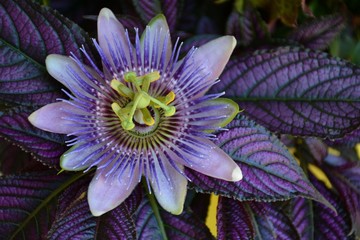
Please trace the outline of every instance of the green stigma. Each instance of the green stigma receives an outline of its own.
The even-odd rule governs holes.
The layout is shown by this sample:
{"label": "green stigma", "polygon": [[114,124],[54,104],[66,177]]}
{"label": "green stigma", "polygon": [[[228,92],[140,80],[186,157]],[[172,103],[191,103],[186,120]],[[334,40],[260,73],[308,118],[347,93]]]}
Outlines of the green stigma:
{"label": "green stigma", "polygon": [[111,105],[112,109],[121,121],[121,126],[126,130],[132,130],[135,126],[133,120],[136,119],[139,123],[143,123],[151,127],[155,122],[148,108],[149,107],[160,108],[164,111],[164,115],[168,117],[174,115],[176,111],[176,107],[168,105],[175,99],[175,93],[171,91],[166,96],[162,96],[155,98],[149,95],[148,91],[151,83],[160,79],[160,75],[158,71],[155,71],[138,77],[135,72],[128,72],[124,74],[124,81],[133,84],[136,90],[134,91],[121,82],[115,79],[111,80],[110,86],[122,96],[131,100],[123,109],[118,103],[114,102]]}

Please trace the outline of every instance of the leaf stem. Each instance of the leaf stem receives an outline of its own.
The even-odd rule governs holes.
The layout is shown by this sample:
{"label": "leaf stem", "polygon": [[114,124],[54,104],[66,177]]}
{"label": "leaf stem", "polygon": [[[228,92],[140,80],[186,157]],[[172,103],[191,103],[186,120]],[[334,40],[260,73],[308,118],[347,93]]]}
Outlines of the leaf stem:
{"label": "leaf stem", "polygon": [[164,224],[161,217],[159,207],[155,198],[153,194],[150,193],[148,184],[143,179],[142,182],[144,187],[152,209],[154,213],[154,215],[159,226],[162,237],[163,235],[163,240],[168,240],[167,234],[166,233]]}
{"label": "leaf stem", "polygon": [[22,230],[25,228],[25,227],[31,220],[33,218],[38,214],[43,207],[44,207],[54,198],[61,192],[66,188],[79,179],[87,175],[93,171],[93,169],[85,173],[83,172],[78,173],[74,175],[69,179],[52,192],[49,196],[45,198],[37,208],[31,212],[27,218],[21,223],[17,229],[12,235],[9,240],[15,239],[16,235]]}

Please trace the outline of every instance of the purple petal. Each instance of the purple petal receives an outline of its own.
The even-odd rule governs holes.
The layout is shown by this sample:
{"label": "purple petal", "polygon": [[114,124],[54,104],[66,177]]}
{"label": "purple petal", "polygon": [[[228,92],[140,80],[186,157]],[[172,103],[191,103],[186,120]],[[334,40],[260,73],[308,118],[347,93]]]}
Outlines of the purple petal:
{"label": "purple petal", "polygon": [[162,169],[157,164],[156,169],[156,178],[151,184],[153,190],[157,200],[162,207],[167,211],[177,215],[182,213],[186,195],[187,189],[187,179],[177,171],[168,163],[167,159],[161,164],[164,164],[164,171],[166,171],[166,175],[164,174]]}
{"label": "purple petal", "polygon": [[190,161],[186,161],[178,157],[175,153],[171,153],[172,160],[184,165],[196,171],[204,174],[211,177],[221,179],[228,181],[240,181],[243,176],[241,170],[231,157],[222,150],[212,142],[206,139],[196,139],[200,142],[204,144],[204,146],[197,146],[195,145],[191,146],[196,154],[188,154],[183,151],[182,155],[187,157]]}
{"label": "purple petal", "polygon": [[58,81],[69,89],[75,96],[92,98],[92,88],[97,86],[94,83],[98,78],[101,82],[101,77],[96,74],[93,70],[85,66],[86,71],[90,74],[92,79],[89,78],[73,59],[69,57],[56,54],[52,54],[46,57],[46,67],[50,75]]}
{"label": "purple petal", "polygon": [[81,149],[76,145],[75,145],[61,156],[60,161],[60,165],[62,169],[70,171],[77,171],[85,169],[89,167],[92,163],[92,161],[86,161],[85,163],[85,159],[101,147],[102,146],[95,145],[87,147],[81,148]]}
{"label": "purple petal", "polygon": [[[151,47],[145,51],[145,54],[144,58],[149,57],[152,55],[157,55],[152,51],[161,51],[159,52],[165,51],[166,56],[163,64],[165,67],[170,59],[172,52],[172,45],[170,36],[169,29],[165,16],[160,14],[153,18],[148,24],[151,28],[144,31],[141,37],[142,43],[143,41],[142,47],[142,51],[144,51],[146,45],[147,46]],[[160,49],[153,48],[154,42]],[[148,53],[148,56],[145,55]],[[152,59],[149,60],[152,61]],[[160,58],[160,53],[159,56]]]}
{"label": "purple petal", "polygon": [[138,172],[132,172],[128,168],[121,175],[125,179],[119,179],[115,176],[110,176],[107,178],[97,171],[96,175],[93,178],[89,186],[88,195],[88,200],[91,212],[95,216],[99,216],[113,209],[121,204],[131,193],[134,189],[138,182]]}
{"label": "purple petal", "polygon": [[49,104],[39,109],[31,114],[28,119],[34,126],[43,130],[56,133],[69,134],[77,130],[75,126],[74,127],[74,122],[67,119],[69,117],[70,113],[80,111],[70,104],[65,102],[57,102],[55,103]]}
{"label": "purple petal", "polygon": [[116,64],[114,63],[114,59],[120,60],[116,53],[118,47],[121,46],[122,53],[124,54],[122,57],[127,60],[128,64],[130,61],[130,53],[134,49],[130,46],[129,46],[124,27],[117,19],[111,10],[107,8],[103,8],[100,12],[98,18],[97,26],[98,32],[98,39],[100,46],[104,53],[108,61],[112,64],[113,69],[114,73],[116,69]]}
{"label": "purple petal", "polygon": [[188,113],[184,113],[185,117],[189,119],[189,125],[201,126],[203,127],[207,126],[210,128],[207,130],[211,130],[217,127],[220,128],[225,127],[239,112],[239,107],[236,103],[231,100],[223,98],[216,98],[218,99],[209,100],[195,105],[194,107],[186,108],[182,110]]}
{"label": "purple petal", "polygon": [[209,88],[205,88],[201,93],[194,97],[199,97],[205,94],[208,90],[215,82],[219,77],[228,61],[236,45],[236,39],[231,36],[223,36],[207,43],[198,48],[195,52],[193,56],[194,64],[198,64],[205,76],[202,80],[198,82],[199,88],[206,86]]}

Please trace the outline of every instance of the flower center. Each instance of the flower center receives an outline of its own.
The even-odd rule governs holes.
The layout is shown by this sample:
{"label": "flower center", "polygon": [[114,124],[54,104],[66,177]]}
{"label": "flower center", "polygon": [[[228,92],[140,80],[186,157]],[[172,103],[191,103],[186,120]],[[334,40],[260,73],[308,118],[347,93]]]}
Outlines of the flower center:
{"label": "flower center", "polygon": [[164,115],[168,117],[174,115],[176,111],[176,107],[168,105],[175,99],[175,94],[173,91],[169,92],[166,96],[162,96],[154,98],[148,93],[151,83],[160,79],[160,75],[158,71],[155,71],[138,77],[135,72],[128,72],[124,74],[124,81],[130,83],[135,87],[135,91],[134,91],[118,80],[114,79],[110,82],[111,87],[124,97],[130,99],[130,101],[123,109],[118,103],[114,102],[111,105],[112,109],[119,118],[121,122],[121,126],[126,130],[132,130],[135,126],[133,119],[140,123],[144,123],[149,126],[152,126],[155,122],[148,108],[149,107],[160,108],[164,110]]}

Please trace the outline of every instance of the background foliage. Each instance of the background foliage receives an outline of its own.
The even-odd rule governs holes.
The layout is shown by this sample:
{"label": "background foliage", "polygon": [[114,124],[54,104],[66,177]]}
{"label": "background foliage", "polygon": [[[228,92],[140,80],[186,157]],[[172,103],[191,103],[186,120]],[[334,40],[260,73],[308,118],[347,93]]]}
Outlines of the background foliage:
{"label": "background foliage", "polygon": [[[356,150],[360,135],[360,67],[360,4],[355,0],[297,0],[293,1],[277,0],[194,1],[188,0],[151,0],[86,1],[82,0],[60,1],[1,0],[0,6],[0,237],[6,239],[214,239],[205,223],[210,192],[218,194],[217,221],[218,239],[354,239],[360,236],[360,173],[359,159]],[[64,96],[58,83],[47,74],[44,62],[47,55],[53,53],[67,55],[71,53],[86,62],[79,49],[82,45],[97,59],[90,37],[96,37],[96,15],[102,7],[108,7],[118,14],[119,21],[133,33],[134,26],[142,30],[147,22],[158,13],[163,13],[167,18],[172,36],[184,42],[182,49],[184,54],[191,46],[198,46],[223,34],[234,35],[238,42],[233,55],[221,77],[221,82],[214,86],[211,92],[225,91],[227,97],[237,102],[244,111],[227,126],[228,131],[217,133],[216,143],[234,159],[243,170],[244,180],[234,183],[213,179],[186,169],[186,173],[192,181],[188,194],[184,213],[179,216],[171,215],[149,201],[153,196],[146,193],[140,185],[126,201],[114,210],[98,218],[91,216],[86,199],[87,187],[93,173],[59,173],[59,156],[66,150],[66,136],[45,132],[33,127],[27,120],[28,115],[35,110]]]}

